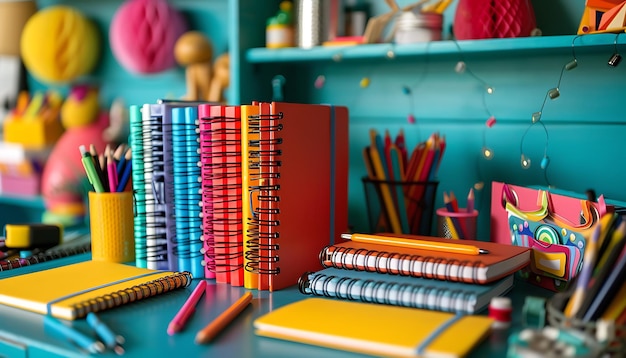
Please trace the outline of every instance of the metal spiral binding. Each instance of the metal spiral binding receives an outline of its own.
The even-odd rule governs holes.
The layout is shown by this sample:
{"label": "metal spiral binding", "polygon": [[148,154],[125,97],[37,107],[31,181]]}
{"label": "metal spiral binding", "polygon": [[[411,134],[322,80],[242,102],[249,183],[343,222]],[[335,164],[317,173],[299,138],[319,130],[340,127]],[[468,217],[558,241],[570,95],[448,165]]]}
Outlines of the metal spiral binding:
{"label": "metal spiral binding", "polygon": [[146,213],[145,190],[145,180],[143,166],[144,151],[143,144],[143,128],[142,115],[130,116],[129,142],[132,148],[133,154],[131,159],[132,167],[131,175],[132,179],[134,202],[134,210],[135,214],[134,219],[134,233],[136,261],[138,267],[146,267],[145,263],[147,259],[145,255],[146,235]]}
{"label": "metal spiral binding", "polygon": [[276,135],[284,128],[280,122],[283,118],[283,114],[250,116],[248,120],[249,133],[258,133],[260,140],[249,140],[248,166],[252,180],[256,180],[259,184],[250,187],[250,195],[257,197],[258,207],[251,208],[252,215],[250,229],[245,233],[249,239],[245,251],[245,256],[248,262],[244,268],[248,271],[260,274],[279,274],[281,267],[277,266],[280,234],[280,210],[279,206],[280,198],[280,172],[281,162],[280,158],[282,154],[280,147],[283,139]]}
{"label": "metal spiral binding", "polygon": [[298,279],[298,288],[301,293],[309,295],[321,296],[348,300],[434,310],[453,312],[469,312],[468,309],[461,308],[474,299],[474,294],[468,291],[424,285],[417,283],[413,284],[388,282],[371,279],[365,280],[348,276],[342,277],[312,272],[307,272]]}
{"label": "metal spiral binding", "polygon": [[71,256],[83,253],[91,252],[91,243],[87,241],[87,243],[76,247],[60,248],[34,254],[25,258],[17,258],[4,260],[0,260],[0,272],[23,267],[54,260],[60,258]]}
{"label": "metal spiral binding", "polygon": [[147,267],[153,269],[168,269],[167,234],[167,218],[165,213],[164,182],[165,177],[164,168],[163,127],[163,120],[162,113],[158,112],[152,113],[152,109],[160,110],[159,106],[146,105],[142,109],[150,111],[149,115],[143,114],[142,124],[144,179],[146,214],[146,241]]}
{"label": "metal spiral binding", "polygon": [[198,133],[197,108],[193,107],[172,108],[172,124],[170,137],[172,141],[172,173],[166,173],[172,177],[170,183],[174,194],[169,197],[173,198],[174,217],[169,221],[174,229],[172,234],[167,245],[173,245],[173,251],[178,269],[182,271],[190,271],[195,277],[204,276],[200,258],[202,245],[202,216],[200,204],[202,200],[201,193],[201,175]]}
{"label": "metal spiral binding", "polygon": [[136,301],[177,289],[189,286],[192,280],[192,275],[188,272],[181,272],[162,277],[158,279],[101,296],[89,299],[75,304],[70,307],[75,313],[76,318],[81,318],[85,316],[90,312],[96,312],[127,304]]}
{"label": "metal spiral binding", "polygon": [[[449,281],[468,281],[464,278],[468,271],[471,273],[471,282],[479,283],[478,272],[483,263],[479,261],[465,260],[408,254],[397,253],[359,248],[336,247],[329,245],[320,251],[319,257],[321,264],[325,267],[331,267],[348,270],[374,272],[404,276],[421,277]],[[374,258],[374,265],[366,265],[370,260]],[[453,276],[452,271],[453,267],[458,274]]]}

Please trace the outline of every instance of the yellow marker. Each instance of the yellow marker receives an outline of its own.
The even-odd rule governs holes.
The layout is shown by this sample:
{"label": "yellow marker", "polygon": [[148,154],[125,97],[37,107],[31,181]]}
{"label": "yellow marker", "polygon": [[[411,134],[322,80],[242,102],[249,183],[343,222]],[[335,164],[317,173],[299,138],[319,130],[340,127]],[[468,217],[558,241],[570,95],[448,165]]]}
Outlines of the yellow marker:
{"label": "yellow marker", "polygon": [[37,248],[44,249],[52,247],[60,244],[62,236],[62,229],[59,225],[37,224],[7,224],[5,227],[5,244],[8,249],[20,249],[29,250]]}

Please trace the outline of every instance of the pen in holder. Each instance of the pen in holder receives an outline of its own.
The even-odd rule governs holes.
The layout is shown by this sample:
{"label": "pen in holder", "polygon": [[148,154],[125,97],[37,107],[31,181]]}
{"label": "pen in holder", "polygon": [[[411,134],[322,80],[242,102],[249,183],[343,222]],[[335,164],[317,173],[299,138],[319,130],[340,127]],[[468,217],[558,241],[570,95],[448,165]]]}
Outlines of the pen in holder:
{"label": "pen in holder", "polygon": [[390,181],[371,179],[366,177],[362,179],[364,187],[370,232],[387,232],[422,235],[431,235],[434,207],[434,200],[438,185],[437,181],[424,182],[400,181]]}
{"label": "pen in holder", "polygon": [[469,213],[466,209],[462,208],[457,211],[449,211],[446,207],[437,209],[438,223],[438,236],[441,237],[453,239],[461,239],[476,240],[477,224],[477,218],[479,213],[476,209]]}
{"label": "pen in holder", "polygon": [[89,208],[92,250],[92,260],[99,261],[118,262],[122,263],[127,262],[131,262],[135,260],[135,252],[133,230],[133,198],[131,192],[123,192],[103,193],[89,192]]}

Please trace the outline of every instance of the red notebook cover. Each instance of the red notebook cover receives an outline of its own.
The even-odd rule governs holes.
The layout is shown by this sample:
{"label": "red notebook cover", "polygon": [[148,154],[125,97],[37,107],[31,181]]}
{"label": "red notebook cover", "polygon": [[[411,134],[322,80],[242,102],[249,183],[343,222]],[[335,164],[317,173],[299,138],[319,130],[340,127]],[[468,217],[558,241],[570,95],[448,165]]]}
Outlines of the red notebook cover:
{"label": "red notebook cover", "polygon": [[239,106],[225,106],[219,105],[210,107],[210,128],[211,156],[210,156],[213,217],[212,226],[214,241],[216,272],[216,281],[222,283],[229,283],[234,286],[243,286],[243,250],[241,197],[241,122]]}
{"label": "red notebook cover", "polygon": [[384,234],[392,236],[438,242],[457,242],[461,244],[474,245],[481,249],[489,250],[488,254],[471,255],[427,250],[353,241],[349,241],[325,247],[321,252],[319,257],[323,267],[333,267],[348,270],[386,273],[386,274],[428,278],[441,280],[483,284],[489,283],[511,274],[530,263],[530,248],[492,242],[468,240],[454,240],[443,238],[402,234]]}
{"label": "red notebook cover", "polygon": [[270,116],[261,116],[260,160],[262,183],[259,198],[258,236],[259,240],[259,289],[274,291],[296,284],[303,272],[321,269],[318,254],[323,247],[339,239],[341,233],[347,231],[348,137],[348,108],[334,106],[273,102],[270,106]]}

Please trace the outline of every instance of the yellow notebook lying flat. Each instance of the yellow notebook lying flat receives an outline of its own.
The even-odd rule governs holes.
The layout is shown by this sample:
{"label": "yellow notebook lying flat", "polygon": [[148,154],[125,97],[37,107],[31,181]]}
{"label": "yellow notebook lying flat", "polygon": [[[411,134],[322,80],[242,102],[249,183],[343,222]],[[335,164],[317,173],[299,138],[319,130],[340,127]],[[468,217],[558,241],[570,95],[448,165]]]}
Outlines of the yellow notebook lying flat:
{"label": "yellow notebook lying flat", "polygon": [[55,317],[70,320],[84,317],[90,311],[100,311],[164,293],[171,290],[188,286],[191,281],[190,273],[151,270],[117,263],[90,261],[78,263],[0,280],[0,303],[22,309],[44,314],[48,313]]}
{"label": "yellow notebook lying flat", "polygon": [[487,316],[469,315],[459,315],[443,312],[349,301],[344,301],[321,298],[310,298],[284,306],[256,319],[254,325],[257,335],[367,354],[389,356],[413,356],[462,357],[468,354],[488,333],[493,320]]}

